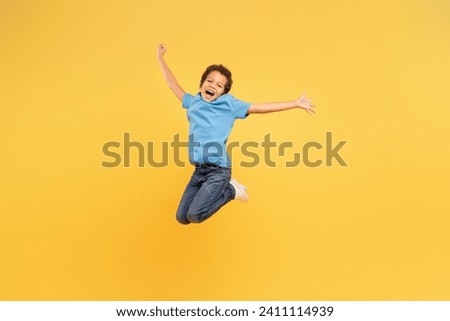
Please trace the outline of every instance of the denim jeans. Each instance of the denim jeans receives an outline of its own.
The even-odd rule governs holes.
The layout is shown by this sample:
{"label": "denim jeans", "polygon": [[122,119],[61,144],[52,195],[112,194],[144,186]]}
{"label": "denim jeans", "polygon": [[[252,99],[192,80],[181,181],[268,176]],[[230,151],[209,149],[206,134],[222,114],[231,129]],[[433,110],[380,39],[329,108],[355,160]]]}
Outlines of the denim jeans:
{"label": "denim jeans", "polygon": [[197,223],[201,223],[210,217],[224,205],[235,197],[235,190],[229,182],[231,177],[231,168],[221,167],[206,165],[196,165],[195,170],[184,192],[177,211],[176,216],[178,222],[182,224]]}

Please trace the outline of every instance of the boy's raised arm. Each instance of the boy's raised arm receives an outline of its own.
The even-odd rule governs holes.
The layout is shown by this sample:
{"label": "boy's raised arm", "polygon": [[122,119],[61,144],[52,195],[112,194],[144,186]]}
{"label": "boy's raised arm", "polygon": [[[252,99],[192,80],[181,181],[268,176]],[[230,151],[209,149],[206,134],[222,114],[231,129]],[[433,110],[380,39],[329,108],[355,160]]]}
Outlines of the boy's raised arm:
{"label": "boy's raised arm", "polygon": [[278,102],[268,103],[252,104],[248,110],[248,114],[257,113],[266,113],[282,111],[295,108],[300,108],[306,111],[311,115],[315,113],[315,105],[311,104],[312,99],[307,99],[304,92],[297,100],[286,102]]}
{"label": "boy's raised arm", "polygon": [[185,92],[178,83],[178,82],[166,63],[163,57],[167,49],[164,45],[165,44],[159,44],[157,48],[157,58],[161,68],[165,80],[169,87],[181,102],[185,93]]}

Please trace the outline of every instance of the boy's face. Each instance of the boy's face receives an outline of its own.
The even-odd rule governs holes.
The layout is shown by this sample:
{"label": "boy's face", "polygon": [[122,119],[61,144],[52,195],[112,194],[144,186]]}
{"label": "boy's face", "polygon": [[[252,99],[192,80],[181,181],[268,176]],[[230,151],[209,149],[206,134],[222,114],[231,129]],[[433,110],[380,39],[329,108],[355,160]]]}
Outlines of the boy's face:
{"label": "boy's face", "polygon": [[217,71],[212,71],[208,75],[203,83],[200,88],[200,92],[203,99],[210,102],[216,99],[221,96],[224,92],[225,85],[228,81],[226,77]]}

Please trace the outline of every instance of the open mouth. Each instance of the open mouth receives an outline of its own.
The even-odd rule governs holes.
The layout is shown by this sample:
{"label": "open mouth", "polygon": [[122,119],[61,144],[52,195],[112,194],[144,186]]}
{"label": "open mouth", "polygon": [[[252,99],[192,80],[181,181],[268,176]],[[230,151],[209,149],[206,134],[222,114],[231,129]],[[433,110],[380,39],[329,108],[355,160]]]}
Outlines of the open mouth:
{"label": "open mouth", "polygon": [[206,91],[205,89],[205,93],[208,95],[213,96],[216,94],[211,90],[207,89]]}

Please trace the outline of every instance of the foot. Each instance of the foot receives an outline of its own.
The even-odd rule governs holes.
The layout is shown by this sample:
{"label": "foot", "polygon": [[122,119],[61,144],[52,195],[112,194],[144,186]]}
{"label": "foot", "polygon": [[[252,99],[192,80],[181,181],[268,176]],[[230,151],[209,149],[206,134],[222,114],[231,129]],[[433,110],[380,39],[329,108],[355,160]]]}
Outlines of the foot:
{"label": "foot", "polygon": [[233,178],[231,178],[230,183],[234,188],[235,190],[235,200],[239,200],[243,202],[247,202],[248,200],[248,196],[246,190],[248,189],[243,185],[242,185],[239,183]]}

